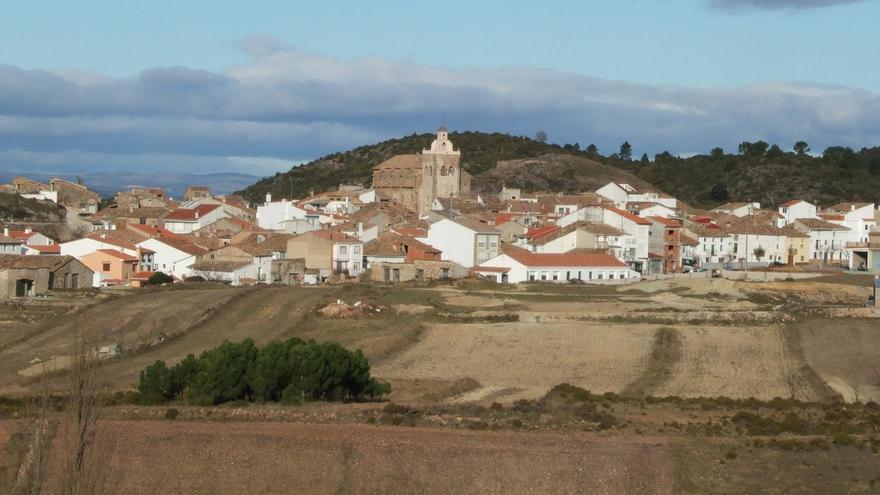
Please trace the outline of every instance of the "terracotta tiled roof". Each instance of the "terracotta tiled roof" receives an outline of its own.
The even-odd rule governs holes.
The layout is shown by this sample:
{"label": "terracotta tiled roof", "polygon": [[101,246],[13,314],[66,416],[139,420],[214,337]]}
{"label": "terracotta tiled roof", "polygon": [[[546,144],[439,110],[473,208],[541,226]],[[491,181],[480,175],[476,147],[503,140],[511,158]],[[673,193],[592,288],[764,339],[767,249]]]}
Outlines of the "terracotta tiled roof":
{"label": "terracotta tiled roof", "polygon": [[195,239],[187,236],[181,236],[176,235],[172,236],[165,236],[154,239],[159,242],[160,242],[180,251],[193,255],[201,254],[207,252],[207,248],[197,243]]}
{"label": "terracotta tiled roof", "polygon": [[670,227],[681,227],[681,223],[677,220],[675,220],[670,218],[666,218],[658,216],[649,216],[647,218],[654,222],[659,223],[665,226]]}
{"label": "terracotta tiled roof", "polygon": [[341,232],[330,230],[315,230],[317,231],[312,231],[293,237],[294,238],[309,236],[313,236],[340,243],[360,243],[362,242],[358,239]]}
{"label": "terracotta tiled roof", "polygon": [[35,250],[42,254],[60,254],[61,250],[59,244],[55,244],[51,245],[28,245],[27,247]]}
{"label": "terracotta tiled roof", "polygon": [[526,266],[545,266],[552,267],[575,266],[586,267],[590,266],[599,267],[627,267],[625,263],[608,254],[593,251],[577,250],[571,251],[564,253],[533,253],[524,249],[508,245],[502,247],[504,254],[505,254]]}
{"label": "terracotta tiled roof", "polygon": [[402,154],[391,157],[375,167],[374,170],[385,169],[407,168],[408,169],[421,168],[421,154]]}
{"label": "terracotta tiled roof", "polygon": [[802,202],[806,202],[805,201],[798,199],[794,199],[785,202],[780,205],[780,207],[790,207]]}
{"label": "terracotta tiled roof", "polygon": [[796,219],[795,222],[811,230],[849,231],[849,228],[841,225],[814,218],[805,218],[801,219]]}
{"label": "terracotta tiled roof", "polygon": [[158,272],[154,271],[143,271],[139,272],[134,272],[129,279],[133,280],[146,281]]}
{"label": "terracotta tiled roof", "polygon": [[479,221],[478,219],[466,216],[459,216],[457,217],[446,217],[450,220],[469,229],[481,234],[500,234],[500,232],[487,224]]}
{"label": "terracotta tiled roof", "polygon": [[136,250],[137,248],[134,243],[122,237],[123,234],[117,231],[96,231],[87,235],[86,238],[108,244],[125,249]]}
{"label": "terracotta tiled roof", "polygon": [[17,269],[40,268],[45,268],[54,269],[61,266],[75,258],[69,256],[47,255],[28,255],[0,254],[0,269]]}
{"label": "terracotta tiled roof", "polygon": [[639,216],[613,206],[607,205],[603,206],[606,210],[611,211],[631,221],[640,225],[651,225],[651,222]]}
{"label": "terracotta tiled roof", "polygon": [[399,227],[394,227],[393,230],[399,234],[404,236],[415,237],[424,237],[427,235],[427,231],[424,227],[410,226],[401,226]]}
{"label": "terracotta tiled roof", "polygon": [[121,260],[124,262],[137,262],[138,258],[131,256],[120,251],[115,250],[111,249],[100,249],[95,252],[99,252],[105,255],[111,256]]}
{"label": "terracotta tiled roof", "polygon": [[22,240],[7,236],[0,234],[0,244],[23,244]]}
{"label": "terracotta tiled roof", "polygon": [[223,261],[203,260],[195,263],[191,266],[191,270],[195,271],[210,272],[219,272],[223,273],[230,272],[251,264],[251,261]]}
{"label": "terracotta tiled roof", "polygon": [[[165,219],[167,221],[193,221],[217,209],[221,205],[205,204],[191,209],[184,208],[180,208],[170,213]],[[198,212],[198,218],[196,215]]]}
{"label": "terracotta tiled roof", "polygon": [[245,238],[230,245],[238,248],[254,256],[269,256],[274,252],[286,252],[287,248],[287,242],[294,236],[289,234],[275,233],[249,233]]}

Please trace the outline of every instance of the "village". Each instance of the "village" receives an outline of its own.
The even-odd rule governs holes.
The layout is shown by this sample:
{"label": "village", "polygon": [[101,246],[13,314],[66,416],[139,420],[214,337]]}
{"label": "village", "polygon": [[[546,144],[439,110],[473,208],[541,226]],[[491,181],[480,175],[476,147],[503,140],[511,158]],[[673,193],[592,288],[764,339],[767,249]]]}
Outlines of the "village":
{"label": "village", "polygon": [[48,185],[20,176],[1,189],[20,196],[65,206],[73,239],[57,239],[35,227],[9,219],[0,236],[0,298],[40,297],[53,290],[104,287],[141,287],[154,284],[212,281],[238,286],[260,284],[319,284],[352,281],[402,282],[475,277],[499,283],[541,282],[583,284],[622,284],[678,274],[712,277],[722,272],[823,270],[880,273],[880,211],[871,203],[814,204],[798,197],[774,207],[757,203],[727,203],[710,210],[699,210],[661,192],[613,181],[593,191],[575,195],[502,187],[498,195],[471,191],[471,176],[461,168],[461,151],[455,148],[444,125],[429,148],[420,153],[394,156],[375,167],[371,186],[341,184],[337,190],[314,193],[305,199],[273,198],[269,193],[262,204],[250,204],[237,194],[213,194],[209,187],[192,185],[180,199],[172,199],[160,188],[136,187],[118,193],[108,204],[84,185],[55,178]]}

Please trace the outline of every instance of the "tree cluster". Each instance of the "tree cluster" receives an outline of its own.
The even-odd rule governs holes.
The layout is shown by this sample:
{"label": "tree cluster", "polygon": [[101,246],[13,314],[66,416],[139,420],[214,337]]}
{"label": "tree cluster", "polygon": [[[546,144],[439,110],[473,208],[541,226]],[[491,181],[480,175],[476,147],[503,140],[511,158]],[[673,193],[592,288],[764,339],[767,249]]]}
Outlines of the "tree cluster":
{"label": "tree cluster", "polygon": [[159,360],[141,371],[138,389],[141,401],[148,404],[162,403],[181,398],[196,404],[213,405],[240,400],[297,404],[307,400],[361,400],[365,398],[377,398],[390,392],[390,386],[371,377],[369,363],[360,350],[353,352],[336,343],[319,343],[293,338],[285,341],[275,341],[259,349],[250,338],[239,343],[225,342],[216,348],[205,352],[198,358],[191,354],[175,366],[169,368],[164,361]]}

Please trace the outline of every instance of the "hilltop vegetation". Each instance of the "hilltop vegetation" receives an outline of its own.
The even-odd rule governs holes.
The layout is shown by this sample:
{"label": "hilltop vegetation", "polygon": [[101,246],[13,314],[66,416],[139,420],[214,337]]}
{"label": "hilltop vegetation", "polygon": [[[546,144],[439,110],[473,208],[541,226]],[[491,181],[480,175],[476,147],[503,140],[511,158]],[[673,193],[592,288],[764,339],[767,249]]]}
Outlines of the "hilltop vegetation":
{"label": "hilltop vegetation", "polygon": [[[590,190],[610,180],[621,180],[644,186],[651,185],[684,201],[699,206],[711,207],[727,201],[758,201],[768,204],[776,204],[791,198],[801,198],[827,205],[843,201],[880,201],[880,147],[858,150],[840,147],[830,147],[820,156],[810,156],[808,143],[800,143],[790,152],[762,141],[742,143],[735,154],[717,148],[706,154],[682,158],[666,152],[651,157],[631,158],[631,146],[622,146],[619,152],[604,154],[592,145],[582,149],[579,144],[556,145],[528,138],[497,133],[464,132],[450,134],[450,138],[462,152],[462,167],[475,176],[474,187],[495,192],[501,184],[533,190],[545,189],[568,192]],[[268,191],[277,197],[301,198],[312,192],[333,190],[341,183],[370,183],[372,167],[397,154],[416,153],[428,146],[435,135],[425,132],[329,155],[258,182],[241,191],[248,200],[260,202]]]}
{"label": "hilltop vegetation", "polygon": [[24,198],[16,194],[0,192],[0,220],[7,222],[21,222],[50,223],[63,222],[66,216],[64,208],[49,202],[32,199]]}

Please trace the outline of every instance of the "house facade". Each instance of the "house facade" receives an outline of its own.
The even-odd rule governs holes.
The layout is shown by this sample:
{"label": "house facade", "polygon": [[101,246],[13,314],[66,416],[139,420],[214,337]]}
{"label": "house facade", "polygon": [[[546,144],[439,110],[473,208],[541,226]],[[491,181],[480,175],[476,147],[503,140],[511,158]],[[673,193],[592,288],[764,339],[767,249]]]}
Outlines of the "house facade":
{"label": "house facade", "polygon": [[485,261],[500,255],[500,240],[501,232],[488,225],[472,218],[463,216],[454,218],[443,218],[431,224],[428,228],[427,236],[419,240],[442,251],[442,260],[452,261],[466,268],[481,264]]}
{"label": "house facade", "polygon": [[319,280],[326,280],[335,275],[359,276],[364,269],[363,265],[364,261],[363,241],[340,232],[325,230],[318,230],[294,236],[288,240],[286,253],[288,258],[304,258],[306,270],[316,270]]}
{"label": "house facade", "polygon": [[542,282],[565,283],[575,280],[591,283],[621,283],[639,280],[640,275],[629,268],[627,264],[607,254],[580,250],[566,253],[535,253],[508,245],[500,255],[473,268],[472,272],[500,283]]}

